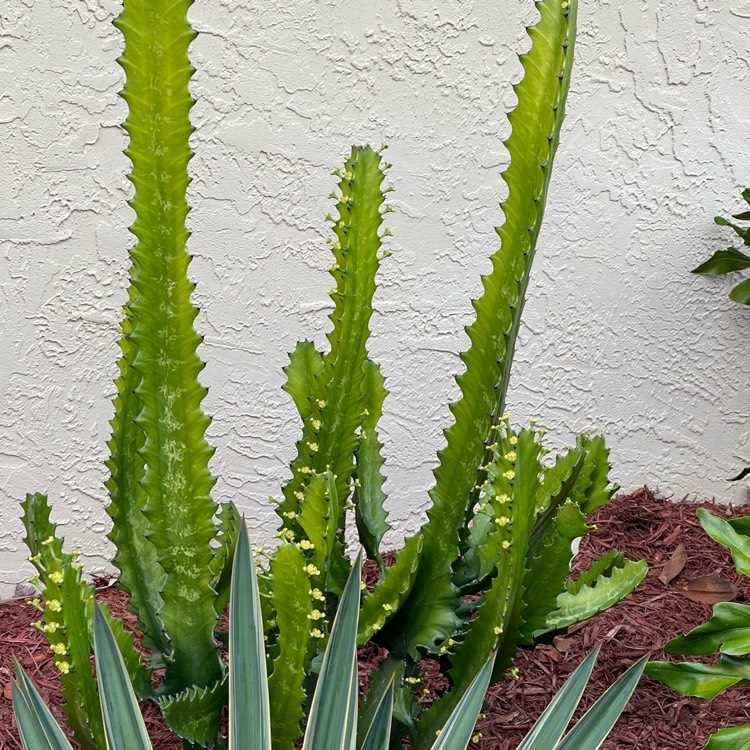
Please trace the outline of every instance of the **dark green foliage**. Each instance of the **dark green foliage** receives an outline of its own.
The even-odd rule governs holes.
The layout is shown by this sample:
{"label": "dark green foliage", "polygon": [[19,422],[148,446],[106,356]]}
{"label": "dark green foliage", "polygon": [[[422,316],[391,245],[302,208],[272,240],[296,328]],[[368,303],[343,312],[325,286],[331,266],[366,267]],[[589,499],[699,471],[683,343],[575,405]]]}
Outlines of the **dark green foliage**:
{"label": "dark green foliage", "polygon": [[[750,256],[731,246],[723,250],[717,251],[706,261],[693,269],[693,273],[715,276],[750,269]],[[744,227],[717,215],[714,220],[717,225],[730,227],[746,247],[750,246],[750,225]],[[733,288],[729,295],[730,299],[741,304],[750,305],[750,279],[746,279]],[[745,222],[750,221],[750,211],[744,211],[733,215],[734,220]],[[750,187],[742,191],[742,197],[750,207]]]}
{"label": "dark green foliage", "polygon": [[[739,685],[750,684],[750,662],[747,657],[750,652],[750,606],[732,602],[714,604],[712,619],[687,633],[670,640],[664,647],[665,653],[695,656],[721,655],[718,663],[685,662],[679,663],[656,661],[647,663],[646,673],[683,694],[711,700],[724,690]],[[744,518],[729,522],[712,515],[702,508],[697,513],[702,526],[713,540],[729,548],[739,573],[750,576],[750,527]],[[715,733],[705,746],[706,750],[727,750],[746,747],[742,742],[750,741],[750,723]]]}

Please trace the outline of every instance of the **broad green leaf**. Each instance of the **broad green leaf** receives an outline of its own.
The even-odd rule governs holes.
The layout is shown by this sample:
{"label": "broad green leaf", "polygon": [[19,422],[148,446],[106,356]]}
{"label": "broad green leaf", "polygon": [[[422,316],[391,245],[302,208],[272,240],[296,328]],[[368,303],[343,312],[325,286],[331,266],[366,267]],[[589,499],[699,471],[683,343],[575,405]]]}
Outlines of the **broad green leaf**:
{"label": "broad green leaf", "polygon": [[260,599],[254,563],[250,554],[247,532],[243,521],[238,537],[231,582],[229,634],[229,750],[272,750],[271,727],[263,628]]}
{"label": "broad green leaf", "polygon": [[747,724],[739,726],[722,729],[712,735],[702,750],[750,750],[750,724]]}
{"label": "broad green leaf", "polygon": [[312,702],[303,744],[303,750],[353,750],[356,737],[357,709],[357,662],[356,637],[360,598],[361,558],[359,556],[353,566],[337,611]]}
{"label": "broad green leaf", "polygon": [[715,541],[729,548],[735,565],[738,571],[744,575],[750,576],[750,539],[736,531],[729,522],[714,516],[704,509],[698,509],[697,514],[701,524],[710,537]]}
{"label": "broad green leaf", "polygon": [[694,269],[692,273],[708,275],[720,275],[750,268],[750,256],[746,255],[735,248],[731,247],[724,250],[717,251],[706,261]]}
{"label": "broad green leaf", "polygon": [[12,701],[18,729],[24,750],[72,750],[70,744],[36,689],[17,660],[14,660],[18,683],[14,681],[11,684]]}
{"label": "broad green leaf", "polygon": [[151,745],[120,650],[103,614],[96,606],[94,612],[94,647],[96,667],[104,726],[109,750],[151,750]]}
{"label": "broad green leaf", "polygon": [[606,738],[617,721],[628,702],[638,683],[648,660],[647,656],[641,659],[629,668],[593,705],[576,724],[554,750],[597,750]]}
{"label": "broad green leaf", "polygon": [[472,736],[477,719],[482,707],[493,669],[494,654],[488,660],[464,693],[455,708],[446,721],[431,750],[456,750],[467,747]]}
{"label": "broad green leaf", "polygon": [[734,301],[741,304],[750,305],[750,279],[746,279],[731,290],[729,297]]}
{"label": "broad green leaf", "polygon": [[556,694],[516,750],[547,750],[555,748],[568,725],[578,705],[587,685],[600,650],[598,645],[576,669]]}
{"label": "broad green leaf", "polygon": [[685,695],[700,697],[710,701],[724,690],[738,684],[747,684],[750,680],[750,661],[743,658],[723,655],[719,663],[715,665],[688,662],[682,663],[674,663],[658,661],[649,662],[646,668],[647,674]]}
{"label": "broad green leaf", "polygon": [[670,640],[664,648],[665,653],[689,655],[708,655],[717,651],[734,656],[750,654],[750,606],[732,602],[722,602],[713,606],[713,616],[710,620],[687,633]]}

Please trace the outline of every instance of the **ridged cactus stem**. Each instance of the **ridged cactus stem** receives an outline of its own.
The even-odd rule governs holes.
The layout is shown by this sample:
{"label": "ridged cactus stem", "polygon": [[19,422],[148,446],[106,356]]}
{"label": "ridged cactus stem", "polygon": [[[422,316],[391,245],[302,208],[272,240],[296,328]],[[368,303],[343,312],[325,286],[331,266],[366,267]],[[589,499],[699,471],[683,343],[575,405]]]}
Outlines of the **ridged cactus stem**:
{"label": "ridged cactus stem", "polygon": [[[126,153],[132,162],[131,180],[136,192],[130,204],[137,215],[131,230],[138,240],[131,252],[131,298],[126,322],[120,400],[128,399],[128,414],[144,434],[136,449],[144,467],[140,483],[145,496],[137,514],[126,508],[114,508],[111,514],[130,515],[157,552],[143,567],[136,558],[139,550],[126,549],[133,535],[112,536],[124,548],[119,551],[120,564],[128,560],[141,588],[160,586],[157,616],[169,639],[165,692],[187,685],[205,686],[215,683],[224,673],[213,638],[216,619],[211,569],[215,505],[209,496],[214,480],[207,468],[212,452],[204,436],[209,421],[199,406],[206,392],[197,379],[203,365],[196,353],[200,339],[192,325],[197,312],[191,301],[193,285],[189,280],[186,225],[189,149],[191,97],[187,86],[194,71],[188,60],[188,48],[196,34],[186,19],[191,0],[125,0],[123,11],[114,23],[126,39],[120,62],[127,76],[122,95],[130,107],[125,127],[131,141]],[[113,442],[113,462],[132,449],[133,427],[122,426],[125,443]],[[113,496],[113,502],[132,503],[137,489],[131,484],[131,496]],[[139,404],[131,406],[128,389],[132,387]],[[120,483],[133,477],[112,476]],[[161,642],[158,634],[149,634],[156,643]]]}
{"label": "ridged cactus stem", "polygon": [[[322,356],[310,345],[299,345],[285,371],[288,378],[286,389],[293,397],[303,419],[303,435],[297,446],[298,454],[292,465],[293,476],[283,489],[284,497],[278,509],[283,529],[301,533],[296,519],[300,512],[311,477],[331,470],[335,476],[336,492],[342,508],[351,493],[351,480],[355,470],[354,457],[362,438],[358,433],[365,417],[363,395],[369,328],[382,236],[380,229],[383,219],[381,208],[385,199],[383,187],[384,174],[381,153],[368,147],[354,147],[340,175],[339,192],[334,195],[338,217],[332,220],[334,236],[330,241],[334,258],[330,271],[336,285],[330,292],[335,307],[330,317],[333,327],[328,336],[329,351]],[[338,530],[344,531],[343,509],[337,521]],[[346,579],[346,570],[338,581],[343,585]]]}
{"label": "ridged cactus stem", "polygon": [[474,303],[477,319],[466,329],[472,345],[461,357],[467,369],[457,379],[462,397],[450,407],[456,421],[446,432],[446,446],[440,453],[428,522],[424,528],[424,548],[412,595],[407,606],[411,616],[398,619],[391,631],[394,648],[415,653],[418,646],[431,649],[448,637],[460,623],[456,615],[457,591],[451,580],[451,561],[457,558],[459,540],[486,476],[483,468],[491,457],[487,447],[492,441],[492,428],[502,417],[512,360],[523,305],[563,119],[573,57],[577,0],[542,0],[535,5],[542,18],[527,31],[532,39],[531,49],[520,58],[525,73],[521,82],[514,87],[519,102],[509,117],[513,130],[505,144],[512,160],[503,177],[509,188],[509,196],[502,206],[506,221],[498,231],[502,245],[492,257],[492,272],[482,279],[484,292]]}

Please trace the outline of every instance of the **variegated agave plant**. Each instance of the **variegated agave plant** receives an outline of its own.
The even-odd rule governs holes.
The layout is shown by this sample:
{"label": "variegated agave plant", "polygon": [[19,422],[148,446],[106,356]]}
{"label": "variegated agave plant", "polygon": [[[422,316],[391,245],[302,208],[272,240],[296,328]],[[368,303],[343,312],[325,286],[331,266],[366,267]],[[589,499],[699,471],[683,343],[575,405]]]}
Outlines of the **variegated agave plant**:
{"label": "variegated agave plant", "polygon": [[[389,568],[379,550],[387,528],[378,426],[386,391],[380,369],[367,357],[367,342],[386,211],[382,154],[368,147],[354,147],[341,172],[331,241],[334,310],[328,350],[320,353],[311,342],[300,343],[290,357],[286,387],[302,417],[302,434],[278,510],[281,543],[261,577],[274,750],[291,750],[305,725],[308,702],[337,607],[351,569],[343,534],[349,509],[353,509],[361,545],[381,573],[373,591],[364,593],[358,627],[358,642],[377,641],[389,654],[371,679],[372,696],[394,685],[392,742],[408,735],[414,748],[429,748],[492,653],[497,653],[491,679],[504,677],[518,648],[609,607],[640,583],[646,568],[612,551],[573,580],[568,580],[572,540],[587,533],[586,515],[610,499],[608,452],[601,437],[579,436],[575,446],[552,462],[542,462],[541,430],[513,428],[504,413],[511,363],[565,109],[575,42],[576,0],[536,1],[540,19],[529,30],[531,49],[520,57],[524,70],[507,146],[512,161],[503,176],[509,188],[499,246],[468,332],[471,341],[458,382],[461,390],[439,459],[427,523],[406,541]],[[187,52],[195,33],[186,19],[191,0],[127,0],[116,24],[125,37],[124,68],[132,169],[135,247],[131,251],[130,290],[125,312],[107,483],[116,566],[150,655],[146,664],[133,649],[132,634],[105,612],[137,694],[157,701],[167,722],[188,747],[221,746],[220,715],[227,702],[228,680],[217,639],[217,623],[228,602],[231,564],[241,520],[232,504],[216,505],[209,495],[212,487],[200,372],[186,230],[192,68]],[[29,495],[24,506],[27,541],[41,588],[39,627],[47,634],[62,676],[68,720],[83,750],[104,746],[105,732],[89,661],[94,593],[57,535],[44,495]],[[427,654],[438,660],[452,687],[425,711],[420,704],[419,660]]]}

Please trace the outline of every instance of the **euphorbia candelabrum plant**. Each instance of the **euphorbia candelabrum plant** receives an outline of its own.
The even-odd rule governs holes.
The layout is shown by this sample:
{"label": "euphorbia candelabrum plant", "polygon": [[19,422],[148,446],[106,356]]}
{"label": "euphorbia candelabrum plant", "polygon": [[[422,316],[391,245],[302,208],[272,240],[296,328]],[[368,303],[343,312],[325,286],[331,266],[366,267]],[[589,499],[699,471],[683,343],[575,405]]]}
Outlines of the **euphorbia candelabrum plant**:
{"label": "euphorbia candelabrum plant", "polygon": [[[290,356],[286,388],[302,418],[302,435],[278,509],[280,543],[261,574],[274,748],[290,750],[298,739],[330,625],[351,566],[345,543],[346,512],[353,509],[360,543],[381,574],[373,590],[363,593],[358,642],[377,641],[389,654],[371,678],[372,697],[395,681],[393,744],[408,736],[414,748],[428,747],[478,672],[495,650],[494,680],[504,677],[518,649],[612,605],[641,582],[646,568],[613,551],[570,581],[571,541],[587,533],[586,515],[610,499],[608,452],[601,437],[579,436],[575,446],[552,462],[543,461],[542,430],[513,428],[504,412],[512,359],[565,108],[574,49],[577,0],[544,0],[535,3],[541,18],[529,30],[531,49],[520,58],[524,71],[506,145],[512,160],[503,176],[509,188],[498,249],[478,300],[458,383],[461,390],[439,459],[426,524],[406,541],[390,567],[384,563],[379,546],[388,527],[377,426],[386,393],[383,376],[366,352],[376,273],[382,257],[383,217],[386,212],[382,150],[355,146],[340,172],[332,239],[333,310],[327,352],[302,341]],[[186,227],[192,69],[187,52],[195,33],[186,19],[191,0],[128,0],[115,23],[124,36],[125,98],[135,217],[128,303],[125,307],[107,483],[116,564],[150,656],[140,657],[122,624],[107,613],[138,695],[157,701],[169,726],[190,746],[221,746],[220,716],[226,701],[227,677],[216,628],[229,599],[229,573],[240,521],[235,507],[213,502],[202,385],[189,277]],[[40,586],[41,627],[50,641],[63,683],[69,724],[83,749],[105,747],[100,710],[89,662],[93,590],[57,536],[44,495],[32,495],[24,503],[27,539]],[[437,659],[451,687],[425,711],[420,707],[419,662],[426,655]]]}

